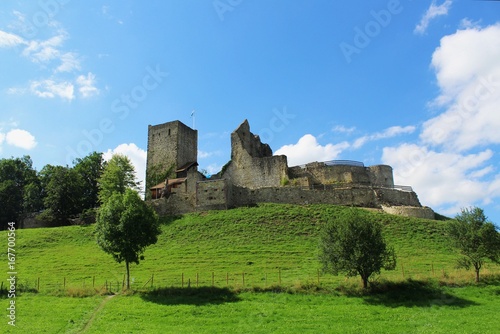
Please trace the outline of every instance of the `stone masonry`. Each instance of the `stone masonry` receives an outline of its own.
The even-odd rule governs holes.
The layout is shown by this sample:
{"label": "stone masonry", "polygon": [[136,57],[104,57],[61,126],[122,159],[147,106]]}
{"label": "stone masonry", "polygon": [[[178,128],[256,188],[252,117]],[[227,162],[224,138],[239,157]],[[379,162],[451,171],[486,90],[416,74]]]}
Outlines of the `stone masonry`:
{"label": "stone masonry", "polygon": [[[179,214],[195,211],[215,209],[226,209],[257,204],[263,202],[302,204],[323,203],[383,209],[391,213],[433,218],[433,213],[430,208],[422,208],[416,193],[409,187],[399,187],[394,185],[392,166],[380,165],[365,167],[362,163],[345,161],[314,162],[301,166],[288,167],[287,157],[283,155],[277,156],[273,155],[270,146],[261,142],[260,138],[251,132],[249,124],[246,119],[231,135],[231,159],[219,173],[208,179],[197,171],[197,131],[190,128],[179,121],[175,121],[148,127],[147,185],[159,184],[148,189],[153,205],[160,215]],[[170,169],[176,173],[174,179],[166,180],[153,179]]]}

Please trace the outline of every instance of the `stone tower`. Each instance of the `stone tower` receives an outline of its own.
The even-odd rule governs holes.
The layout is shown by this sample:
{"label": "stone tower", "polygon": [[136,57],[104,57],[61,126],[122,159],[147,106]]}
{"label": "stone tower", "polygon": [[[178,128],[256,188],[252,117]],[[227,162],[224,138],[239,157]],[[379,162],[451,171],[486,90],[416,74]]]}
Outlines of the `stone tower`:
{"label": "stone tower", "polygon": [[[170,178],[175,177],[175,171],[189,163],[197,162],[197,145],[198,135],[197,130],[192,129],[179,121],[173,121],[153,126],[149,124],[148,129],[148,142],[147,155],[146,178],[146,194],[149,193],[148,189],[156,184],[165,181],[166,176]],[[170,171],[169,175],[165,174]]]}

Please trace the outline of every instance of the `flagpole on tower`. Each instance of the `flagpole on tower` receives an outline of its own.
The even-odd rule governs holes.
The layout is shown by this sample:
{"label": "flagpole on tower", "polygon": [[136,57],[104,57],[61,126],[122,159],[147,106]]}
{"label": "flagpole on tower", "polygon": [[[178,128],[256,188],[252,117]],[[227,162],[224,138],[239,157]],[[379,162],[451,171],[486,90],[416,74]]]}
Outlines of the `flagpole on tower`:
{"label": "flagpole on tower", "polygon": [[195,111],[194,109],[191,113],[192,120],[193,126],[192,128],[195,129]]}

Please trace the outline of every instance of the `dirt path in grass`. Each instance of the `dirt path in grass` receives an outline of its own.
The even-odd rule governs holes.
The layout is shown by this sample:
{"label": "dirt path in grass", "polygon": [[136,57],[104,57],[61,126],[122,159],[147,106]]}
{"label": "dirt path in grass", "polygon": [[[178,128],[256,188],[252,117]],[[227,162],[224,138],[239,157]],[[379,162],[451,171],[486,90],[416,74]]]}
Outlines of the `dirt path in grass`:
{"label": "dirt path in grass", "polygon": [[112,298],[116,296],[117,295],[109,295],[103,300],[97,308],[92,314],[90,318],[87,322],[84,327],[79,333],[84,333],[89,329],[93,322],[96,316],[104,307]]}

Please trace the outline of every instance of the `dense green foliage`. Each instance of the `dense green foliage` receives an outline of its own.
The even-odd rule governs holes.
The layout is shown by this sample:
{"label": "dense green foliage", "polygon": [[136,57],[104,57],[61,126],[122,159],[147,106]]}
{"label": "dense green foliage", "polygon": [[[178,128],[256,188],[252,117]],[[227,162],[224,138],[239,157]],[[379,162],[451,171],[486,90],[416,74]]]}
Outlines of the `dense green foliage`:
{"label": "dense green foliage", "polygon": [[76,170],[66,167],[56,166],[51,169],[45,188],[46,194],[44,198],[44,206],[53,216],[56,220],[64,220],[71,216],[75,216],[82,211],[82,207],[81,194],[83,190],[83,180]]}
{"label": "dense green foliage", "polygon": [[98,196],[100,203],[104,203],[116,192],[124,194],[127,188],[137,190],[139,185],[135,181],[135,170],[129,158],[123,155],[115,154],[108,162],[103,171],[98,181],[99,185],[99,191]]}
{"label": "dense green foliage", "polygon": [[477,207],[473,207],[469,209],[462,209],[460,214],[456,216],[455,221],[450,222],[448,232],[454,244],[459,250],[462,256],[458,260],[457,266],[468,269],[473,267],[476,274],[476,282],[479,282],[480,276],[480,271],[483,266],[484,262],[488,259],[496,263],[500,263],[500,234],[496,229],[493,223],[488,222],[483,210]]}
{"label": "dense green foliage", "polygon": [[102,153],[94,152],[85,157],[76,159],[74,169],[82,178],[83,186],[82,192],[80,195],[83,210],[86,210],[98,207],[99,203],[98,197],[99,187],[99,179],[107,163],[104,161]]}
{"label": "dense green foliage", "polygon": [[28,155],[21,158],[0,159],[0,166],[0,219],[0,229],[5,228],[7,222],[18,222],[23,214],[44,211],[38,218],[49,223],[55,222],[64,224],[71,217],[97,207],[98,180],[106,163],[102,157],[102,153],[93,152],[86,157],[75,160],[75,167],[46,165],[39,173],[33,168],[31,159]]}
{"label": "dense green foliage", "polygon": [[40,210],[42,206],[41,195],[41,187],[36,172],[32,166],[32,160],[28,155],[21,158],[0,159],[0,228],[4,230],[8,221],[17,221],[20,215],[27,212]]}
{"label": "dense green foliage", "polygon": [[382,235],[382,225],[374,220],[366,213],[351,209],[341,216],[332,218],[330,222],[324,228],[320,240],[320,260],[325,271],[330,272],[336,275],[343,273],[350,277],[360,275],[365,289],[368,287],[368,280],[374,274],[379,274],[381,269],[394,270],[396,266],[396,256],[393,249],[387,245]]}
{"label": "dense green foliage", "polygon": [[95,228],[97,237],[97,244],[107,253],[111,254],[118,263],[125,262],[126,266],[126,277],[127,289],[130,288],[130,275],[129,264],[134,263],[139,264],[140,257],[146,247],[157,242],[158,236],[161,232],[158,218],[154,210],[145,203],[134,190],[126,189],[124,193],[115,192],[111,196],[99,209]]}

